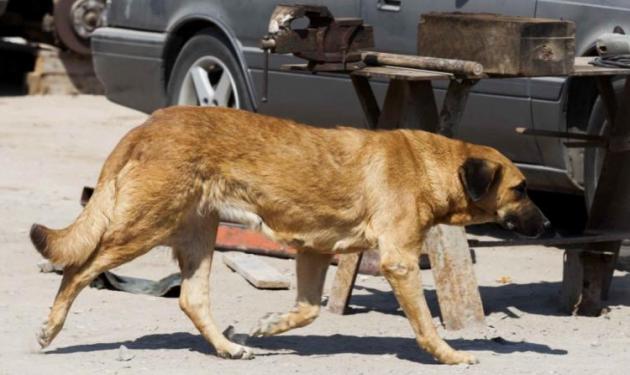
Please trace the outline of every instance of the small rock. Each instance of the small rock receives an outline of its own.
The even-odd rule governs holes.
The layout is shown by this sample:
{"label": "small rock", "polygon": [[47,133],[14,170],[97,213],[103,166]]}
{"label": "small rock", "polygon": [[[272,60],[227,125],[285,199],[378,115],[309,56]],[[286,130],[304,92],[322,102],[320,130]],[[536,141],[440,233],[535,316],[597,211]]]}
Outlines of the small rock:
{"label": "small rock", "polygon": [[492,341],[499,344],[504,345],[508,343],[509,342],[500,336],[496,336],[498,337],[494,337],[490,340]]}
{"label": "small rock", "polygon": [[524,315],[523,311],[522,311],[517,308],[513,306],[508,306],[506,309],[509,315],[515,318],[520,318]]}
{"label": "small rock", "polygon": [[234,334],[234,327],[231,325],[230,325],[223,331],[223,335],[229,340],[232,340],[232,338]]}
{"label": "small rock", "polygon": [[135,356],[136,355],[131,354],[129,350],[125,345],[121,345],[119,348],[118,355],[116,359],[118,361],[128,361],[132,360]]}
{"label": "small rock", "polygon": [[49,261],[45,259],[44,259],[37,263],[37,267],[39,268],[40,272],[45,273],[61,272],[63,271],[63,267],[61,266],[55,265]]}
{"label": "small rock", "polygon": [[248,335],[244,334],[236,334],[233,326],[229,325],[223,332],[223,335],[229,340],[236,343],[241,345],[245,345],[249,337]]}
{"label": "small rock", "polygon": [[591,343],[590,346],[596,348],[594,347],[599,347],[601,346],[601,342],[597,341],[595,341]]}

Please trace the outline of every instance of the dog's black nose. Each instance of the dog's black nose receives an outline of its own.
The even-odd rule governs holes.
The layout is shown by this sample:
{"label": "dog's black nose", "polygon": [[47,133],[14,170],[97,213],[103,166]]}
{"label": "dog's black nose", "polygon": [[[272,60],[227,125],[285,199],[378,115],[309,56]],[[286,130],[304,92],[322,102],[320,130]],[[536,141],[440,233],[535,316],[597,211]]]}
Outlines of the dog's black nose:
{"label": "dog's black nose", "polygon": [[543,224],[544,228],[548,230],[548,229],[552,229],[552,223],[547,219],[546,218]]}

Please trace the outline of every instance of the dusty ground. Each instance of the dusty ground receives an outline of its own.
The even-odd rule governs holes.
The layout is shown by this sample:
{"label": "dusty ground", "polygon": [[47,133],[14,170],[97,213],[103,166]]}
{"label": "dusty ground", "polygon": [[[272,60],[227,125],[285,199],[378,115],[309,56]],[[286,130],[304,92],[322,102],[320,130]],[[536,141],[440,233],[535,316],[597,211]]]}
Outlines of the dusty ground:
{"label": "dusty ground", "polygon": [[[416,347],[411,330],[383,278],[361,276],[352,302],[353,314],[341,317],[325,313],[311,326],[276,337],[252,340],[249,344],[256,348],[257,356],[253,361],[231,361],[218,359],[180,311],[176,300],[89,289],[82,293],[71,311],[65,328],[49,348],[42,352],[36,349],[34,333],[47,312],[60,280],[59,275],[39,273],[36,267],[39,258],[27,239],[27,230],[34,220],[56,227],[69,224],[79,211],[78,198],[83,185],[93,185],[103,160],[121,136],[143,119],[145,115],[108,103],[103,97],[6,97],[0,99],[0,262],[3,268],[0,274],[0,374],[172,373],[235,374],[337,373],[354,374],[408,373],[523,374],[625,374],[630,366],[630,276],[623,272],[616,273],[610,302],[611,312],[600,318],[569,317],[558,312],[557,305],[561,275],[562,253],[556,249],[534,248],[478,249],[476,269],[486,310],[488,327],[486,331],[462,334],[442,332],[454,347],[474,352],[481,361],[480,365],[451,367],[438,365]],[[237,332],[247,332],[264,313],[288,309],[294,297],[294,291],[259,291],[228,269],[217,255],[212,275],[214,315],[220,326],[234,325]],[[177,270],[167,251],[158,250],[117,270],[120,274],[159,278]],[[436,316],[436,302],[430,272],[423,271],[425,289]],[[279,269],[292,274],[292,261],[265,258]],[[134,358],[126,362],[116,361],[121,344],[126,345]],[[497,281],[505,277],[511,280],[507,285]]]}

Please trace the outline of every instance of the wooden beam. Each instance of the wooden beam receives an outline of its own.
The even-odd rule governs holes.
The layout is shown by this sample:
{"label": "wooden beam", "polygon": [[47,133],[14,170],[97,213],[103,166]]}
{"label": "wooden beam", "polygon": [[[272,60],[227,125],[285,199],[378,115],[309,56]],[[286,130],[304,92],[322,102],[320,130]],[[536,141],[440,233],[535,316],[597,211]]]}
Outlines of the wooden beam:
{"label": "wooden beam", "polygon": [[477,62],[471,61],[422,56],[374,52],[364,52],[361,59],[368,65],[385,65],[437,71],[442,72],[446,72],[469,76],[481,76],[483,73],[483,66]]}
{"label": "wooden beam", "polygon": [[455,80],[450,81],[440,114],[440,121],[438,133],[448,137],[453,137],[461,121],[464,112],[468,97],[473,85],[477,83],[477,80],[472,80],[466,79],[461,81]]}
{"label": "wooden beam", "polygon": [[355,75],[351,75],[353,86],[360,104],[363,110],[367,123],[369,129],[376,129],[380,115],[380,109],[367,77]]}
{"label": "wooden beam", "polygon": [[424,247],[428,248],[429,257],[436,286],[436,290],[443,324],[448,330],[457,330],[474,326],[481,326],[485,324],[485,320],[483,307],[464,229],[460,227],[441,225],[437,225],[428,232]]}
{"label": "wooden beam", "polygon": [[[581,314],[592,315],[600,315],[603,305],[602,300],[607,297],[612,279],[621,241],[612,241],[608,242],[588,244],[578,260],[579,264],[572,268],[581,268],[581,272],[565,272],[565,277],[572,277],[563,282],[563,301],[566,306],[574,306],[574,310]],[[610,231],[625,232],[630,230],[630,197],[627,193],[630,189],[630,173],[627,173],[627,165],[630,165],[630,150],[615,152],[606,152],[586,227],[586,231],[594,231],[605,232]],[[611,138],[627,138],[630,134],[630,81],[626,78],[622,100],[623,105],[615,107],[616,97],[609,92],[610,87],[603,81],[599,81],[603,103],[608,115],[614,112],[614,120],[611,124],[609,131]]]}
{"label": "wooden beam", "polygon": [[377,129],[397,129],[402,127],[402,121],[405,115],[405,108],[408,91],[408,86],[405,81],[399,80],[390,80],[386,95],[382,112],[377,125]]}
{"label": "wooden beam", "polygon": [[330,293],[327,308],[331,313],[342,314],[346,311],[357,275],[360,262],[362,257],[362,253],[353,253],[351,254],[345,254],[340,256],[338,266]]}
{"label": "wooden beam", "polygon": [[407,108],[405,108],[406,115],[402,122],[413,129],[418,129],[431,132],[438,132],[439,115],[431,81],[411,81],[407,82],[409,95],[408,94]]}

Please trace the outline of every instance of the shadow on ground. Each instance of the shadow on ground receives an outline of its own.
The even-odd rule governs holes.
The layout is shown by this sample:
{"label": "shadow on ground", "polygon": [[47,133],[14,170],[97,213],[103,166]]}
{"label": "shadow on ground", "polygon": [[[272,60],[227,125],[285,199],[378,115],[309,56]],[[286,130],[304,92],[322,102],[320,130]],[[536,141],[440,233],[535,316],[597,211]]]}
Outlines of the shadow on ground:
{"label": "shadow on ground", "polygon": [[[507,308],[511,306],[515,307],[522,311],[532,314],[543,315],[567,315],[560,308],[560,300],[561,282],[541,282],[538,283],[499,285],[495,287],[483,286],[479,287],[486,314],[497,312],[504,312],[509,315]],[[354,294],[350,301],[349,314],[358,314],[373,311],[394,315],[404,316],[393,294],[389,291],[383,291],[362,286],[355,286],[356,290],[369,292],[365,294]],[[619,305],[630,306],[630,274],[614,277],[607,305]],[[427,290],[425,295],[433,316],[437,316],[439,312],[436,294],[435,290]]]}
{"label": "shadow on ground", "polygon": [[[286,355],[291,354],[302,356],[316,356],[349,353],[368,355],[394,355],[400,359],[427,364],[433,364],[437,363],[431,356],[418,348],[415,339],[396,337],[378,337],[372,336],[362,337],[336,334],[331,336],[311,335],[286,335],[262,338],[250,338],[246,344],[259,350],[258,356]],[[131,350],[185,349],[206,354],[214,354],[214,351],[201,336],[183,332],[168,334],[156,334],[143,336],[133,341],[127,341],[70,346],[46,352],[47,355],[60,354],[68,354],[80,352],[93,352],[118,349],[123,344]],[[456,349],[470,351],[487,351],[503,354],[519,352],[531,352],[555,355],[565,355],[568,351],[561,349],[553,349],[546,345],[527,342],[515,342],[504,340],[467,340],[459,339],[447,341]]]}

